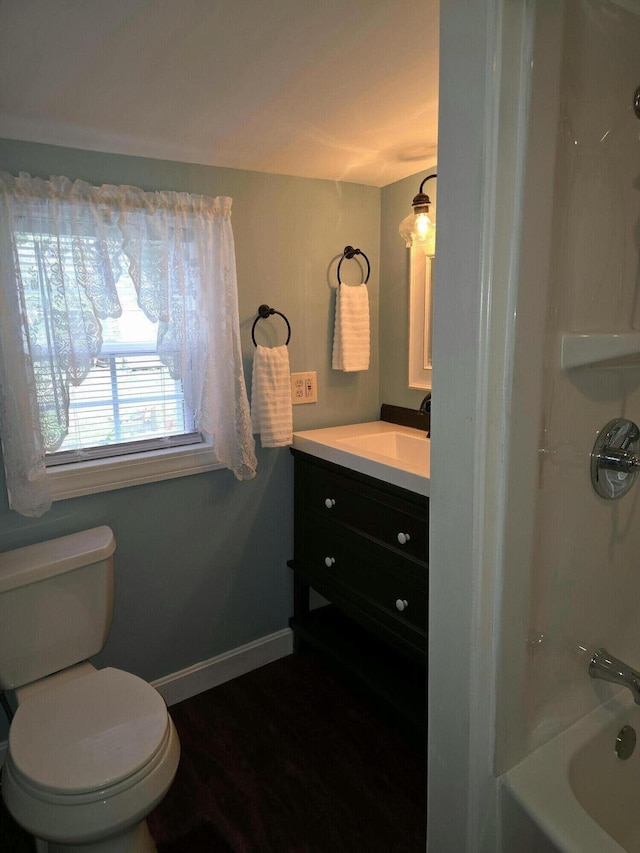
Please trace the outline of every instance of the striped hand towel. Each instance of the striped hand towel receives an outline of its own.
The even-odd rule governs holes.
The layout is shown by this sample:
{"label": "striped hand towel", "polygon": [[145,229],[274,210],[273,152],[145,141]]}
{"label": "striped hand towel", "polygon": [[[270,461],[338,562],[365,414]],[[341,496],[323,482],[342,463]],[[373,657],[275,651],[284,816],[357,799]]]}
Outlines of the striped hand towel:
{"label": "striped hand towel", "polygon": [[333,369],[348,372],[360,371],[369,369],[370,351],[370,331],[368,289],[365,283],[355,286],[340,284],[337,291],[332,364]]}
{"label": "striped hand towel", "polygon": [[253,433],[260,433],[262,447],[280,447],[292,444],[292,409],[289,359],[287,346],[267,347],[258,345],[255,351],[252,376],[251,413]]}

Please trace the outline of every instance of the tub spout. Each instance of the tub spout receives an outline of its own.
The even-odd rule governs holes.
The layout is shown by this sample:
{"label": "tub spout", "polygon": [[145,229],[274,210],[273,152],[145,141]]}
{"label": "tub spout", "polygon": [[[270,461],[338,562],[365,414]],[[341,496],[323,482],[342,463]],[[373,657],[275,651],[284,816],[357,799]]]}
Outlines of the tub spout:
{"label": "tub spout", "polygon": [[616,684],[622,685],[631,690],[635,703],[640,705],[640,673],[618,659],[609,654],[604,648],[600,648],[594,654],[589,665],[589,675],[593,678],[598,678]]}

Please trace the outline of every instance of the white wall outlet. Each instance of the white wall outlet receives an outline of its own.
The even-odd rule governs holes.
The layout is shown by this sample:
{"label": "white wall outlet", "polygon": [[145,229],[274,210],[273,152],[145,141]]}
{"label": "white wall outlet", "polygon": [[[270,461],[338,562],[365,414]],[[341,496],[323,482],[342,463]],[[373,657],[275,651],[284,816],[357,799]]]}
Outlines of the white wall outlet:
{"label": "white wall outlet", "polygon": [[309,371],[298,373],[291,373],[291,388],[292,404],[295,405],[317,402],[317,379],[315,371]]}

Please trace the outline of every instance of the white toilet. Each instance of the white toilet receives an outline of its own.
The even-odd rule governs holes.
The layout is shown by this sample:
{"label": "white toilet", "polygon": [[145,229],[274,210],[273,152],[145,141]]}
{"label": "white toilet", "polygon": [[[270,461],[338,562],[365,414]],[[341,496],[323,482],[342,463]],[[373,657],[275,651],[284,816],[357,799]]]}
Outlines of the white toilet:
{"label": "white toilet", "polygon": [[110,528],[105,526],[0,554],[0,690],[14,690],[18,707],[10,728],[7,754],[2,773],[2,793],[7,807],[17,822],[35,837],[37,850],[43,853],[151,853],[156,850],[145,819],[166,794],[177,771],[180,749],[177,733],[161,695],[143,679],[113,668],[97,670],[86,660],[102,650],[109,632],[113,609],[115,539]]}

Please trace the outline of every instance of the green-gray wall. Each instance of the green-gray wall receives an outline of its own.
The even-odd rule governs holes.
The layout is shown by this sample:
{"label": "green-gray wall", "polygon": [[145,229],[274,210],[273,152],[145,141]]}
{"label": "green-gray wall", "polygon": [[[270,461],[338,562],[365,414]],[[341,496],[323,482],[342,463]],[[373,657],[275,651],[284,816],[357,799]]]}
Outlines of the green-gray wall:
{"label": "green-gray wall", "polygon": [[[21,171],[45,178],[57,174],[99,185],[109,183],[232,197],[245,376],[250,385],[252,352],[251,327],[259,305],[265,302],[286,314],[291,324],[290,361],[292,371],[317,370],[319,403],[294,408],[295,430],[378,419],[380,401],[406,405],[419,404],[420,393],[406,391],[407,253],[396,231],[415,191],[416,179],[404,180],[382,190],[357,184],[322,181],[100,153],[0,139],[0,169],[15,174]],[[292,555],[292,458],[287,448],[258,450],[259,470],[254,481],[239,483],[229,471],[217,471],[58,502],[41,519],[28,519],[9,510],[0,464],[0,551],[5,551],[97,525],[111,525],[117,539],[115,616],[109,640],[96,663],[124,668],[150,681],[286,627],[292,609],[291,574],[285,563]],[[347,375],[330,369],[337,262],[347,244],[363,249],[371,261],[370,291],[372,338],[370,371]],[[260,323],[257,332],[265,344],[282,342],[284,326],[276,316]],[[360,281],[356,261],[345,261],[340,272],[344,281]],[[379,349],[383,354],[383,378],[379,373]],[[381,264],[381,222],[383,251],[389,255]],[[0,720],[0,740],[7,736]],[[380,280],[384,285],[379,309]]]}

